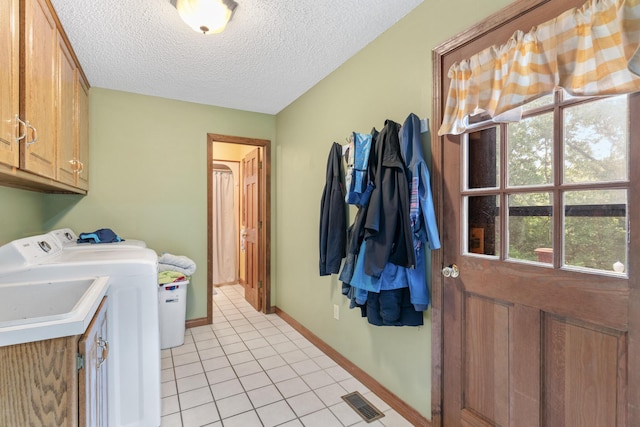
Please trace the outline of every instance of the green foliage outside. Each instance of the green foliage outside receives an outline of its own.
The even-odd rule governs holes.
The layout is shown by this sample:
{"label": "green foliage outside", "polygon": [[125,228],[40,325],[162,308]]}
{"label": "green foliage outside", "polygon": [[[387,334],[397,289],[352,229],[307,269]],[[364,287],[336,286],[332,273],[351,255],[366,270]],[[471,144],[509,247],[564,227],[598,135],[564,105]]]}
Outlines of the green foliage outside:
{"label": "green foliage outside", "polygon": [[[563,183],[572,184],[579,183],[583,184],[622,181],[628,178],[628,141],[626,96],[598,100],[563,109]],[[619,261],[626,265],[626,217],[618,212],[594,217],[586,207],[575,214],[567,213],[564,225],[564,264],[569,265],[611,271],[613,262]],[[554,153],[553,147],[554,119],[553,111],[525,119],[518,123],[508,125],[507,151],[508,155],[508,182],[510,187],[552,185],[554,178]],[[553,248],[553,217],[539,214],[535,216],[509,216],[509,258],[537,261],[536,248]],[[626,212],[627,190],[608,189],[591,190],[569,191],[564,194],[564,205],[569,208],[587,205],[621,206]],[[547,207],[552,205],[552,195],[549,191],[510,195],[509,207]]]}

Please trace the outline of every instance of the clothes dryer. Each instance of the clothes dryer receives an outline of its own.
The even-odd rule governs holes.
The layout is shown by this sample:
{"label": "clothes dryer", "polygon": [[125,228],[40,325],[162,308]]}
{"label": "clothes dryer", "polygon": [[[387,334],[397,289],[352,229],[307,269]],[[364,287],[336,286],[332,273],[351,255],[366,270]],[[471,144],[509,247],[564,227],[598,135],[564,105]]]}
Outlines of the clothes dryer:
{"label": "clothes dryer", "polygon": [[108,359],[108,403],[109,425],[119,427],[159,427],[161,420],[160,342],[157,297],[157,256],[154,251],[143,248],[122,249],[115,246],[109,248],[77,250],[64,250],[53,236],[45,234],[17,240],[0,247],[0,284],[21,282],[70,280],[87,277],[108,276],[108,339],[110,343],[110,355]]}

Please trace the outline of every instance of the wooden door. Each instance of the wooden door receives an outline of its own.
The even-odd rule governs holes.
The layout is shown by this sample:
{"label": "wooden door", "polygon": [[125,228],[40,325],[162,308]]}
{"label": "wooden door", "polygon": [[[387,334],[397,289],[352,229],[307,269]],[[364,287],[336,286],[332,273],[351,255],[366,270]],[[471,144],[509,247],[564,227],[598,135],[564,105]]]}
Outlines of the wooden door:
{"label": "wooden door", "polygon": [[[435,340],[434,373],[443,377],[434,379],[442,387],[434,389],[434,426],[563,426],[639,426],[640,380],[635,368],[639,362],[637,277],[638,229],[629,225],[639,221],[639,126],[632,118],[640,115],[640,95],[595,101],[571,98],[559,92],[526,109],[524,120],[514,125],[482,123],[466,135],[437,138],[433,153],[443,181],[438,186],[442,231],[441,266],[444,275],[433,275]],[[512,20],[504,15],[500,26],[457,50],[449,49],[440,59],[439,99],[446,99],[448,66],[492,44],[503,42],[517,28],[526,30],[581,2],[552,0]]]}
{"label": "wooden door", "polygon": [[57,84],[56,54],[58,46],[58,37],[56,23],[46,0],[24,0],[24,45],[22,50],[24,69],[23,79],[20,88],[24,105],[20,107],[22,119],[28,121],[33,127],[28,133],[25,139],[29,144],[22,144],[21,167],[36,174],[51,178],[55,177],[56,169],[56,116],[57,106],[56,102]]}
{"label": "wooden door", "polygon": [[106,361],[108,357],[107,324],[107,300],[105,296],[86,331],[78,343],[78,353],[84,357],[84,366],[78,371],[79,417],[79,427],[106,427],[108,423],[107,388],[107,365]]}
{"label": "wooden door", "polygon": [[62,38],[59,38],[58,49],[57,53],[58,57],[59,89],[57,99],[58,107],[58,129],[57,138],[58,150],[57,148],[58,157],[57,161],[58,169],[56,179],[61,182],[75,186],[77,179],[76,177],[79,166],[77,154],[76,135],[77,120],[76,115],[76,94],[77,68],[74,60],[66,44]]}
{"label": "wooden door", "polygon": [[18,0],[1,1],[0,8],[0,43],[0,92],[3,96],[0,96],[0,162],[12,166],[19,166],[19,152],[17,123],[15,118],[19,113],[19,28]]}
{"label": "wooden door", "polygon": [[260,228],[261,224],[260,213],[260,151],[257,147],[244,157],[242,161],[243,171],[243,205],[245,229],[245,264],[246,268],[245,293],[245,298],[256,310],[261,311],[261,305],[260,290],[262,283],[260,264]]}

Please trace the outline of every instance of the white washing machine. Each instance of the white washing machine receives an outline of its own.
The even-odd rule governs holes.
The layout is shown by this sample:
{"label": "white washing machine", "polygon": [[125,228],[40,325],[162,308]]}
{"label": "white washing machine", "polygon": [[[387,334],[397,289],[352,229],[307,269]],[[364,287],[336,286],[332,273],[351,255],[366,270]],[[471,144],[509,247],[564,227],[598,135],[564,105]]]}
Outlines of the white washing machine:
{"label": "white washing machine", "polygon": [[128,239],[118,242],[93,244],[91,243],[77,243],[78,238],[77,234],[70,228],[55,229],[47,234],[51,236],[56,240],[63,249],[89,249],[89,250],[113,248],[115,247],[124,249],[127,248],[147,248],[146,242],[140,240]]}
{"label": "white washing machine", "polygon": [[120,249],[116,246],[92,250],[64,250],[53,236],[47,234],[16,240],[0,247],[0,284],[68,280],[90,277],[108,276],[108,339],[110,343],[110,354],[108,360],[108,409],[110,426],[125,427],[159,427],[161,420],[160,342],[157,297],[157,256],[154,251],[143,248]]}

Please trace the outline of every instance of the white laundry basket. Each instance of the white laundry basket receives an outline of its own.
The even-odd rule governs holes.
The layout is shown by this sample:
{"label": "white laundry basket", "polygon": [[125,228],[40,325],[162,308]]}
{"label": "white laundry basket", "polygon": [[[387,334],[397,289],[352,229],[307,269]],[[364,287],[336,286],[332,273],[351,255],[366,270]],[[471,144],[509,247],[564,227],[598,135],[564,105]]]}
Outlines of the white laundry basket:
{"label": "white laundry basket", "polygon": [[189,280],[181,281],[159,285],[158,292],[160,335],[161,350],[183,345],[184,341],[186,314],[187,287]]}

